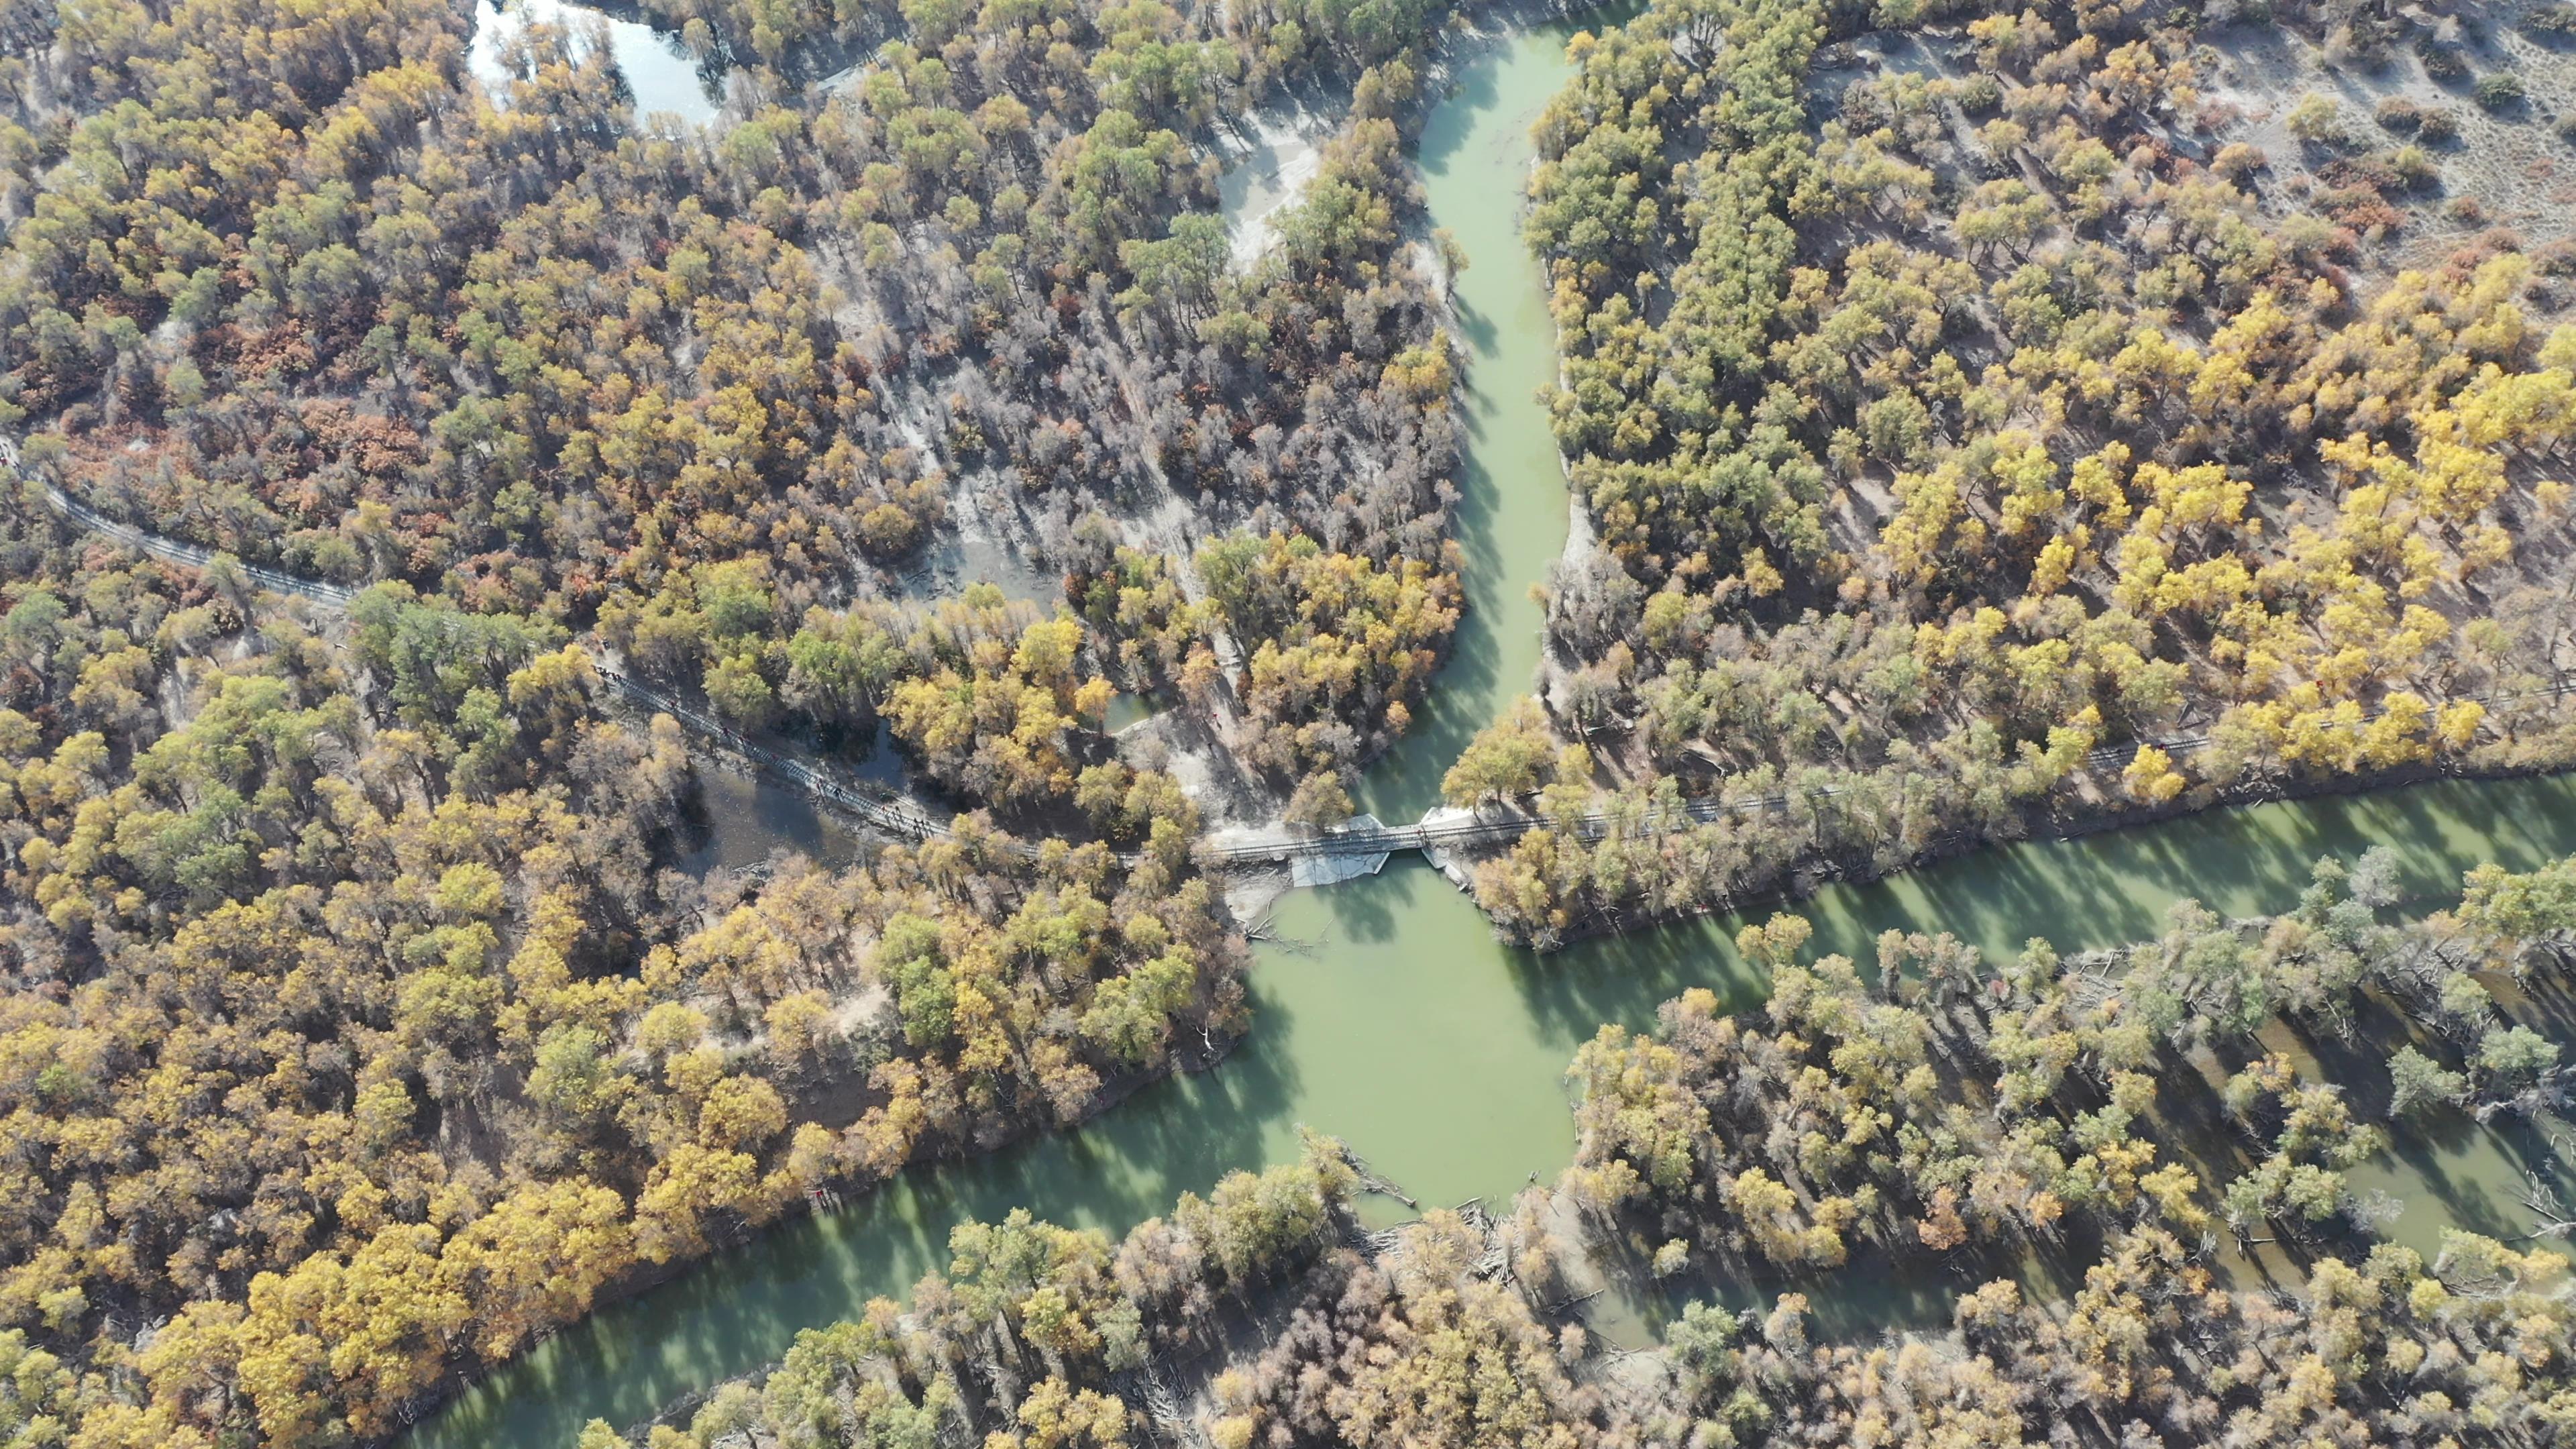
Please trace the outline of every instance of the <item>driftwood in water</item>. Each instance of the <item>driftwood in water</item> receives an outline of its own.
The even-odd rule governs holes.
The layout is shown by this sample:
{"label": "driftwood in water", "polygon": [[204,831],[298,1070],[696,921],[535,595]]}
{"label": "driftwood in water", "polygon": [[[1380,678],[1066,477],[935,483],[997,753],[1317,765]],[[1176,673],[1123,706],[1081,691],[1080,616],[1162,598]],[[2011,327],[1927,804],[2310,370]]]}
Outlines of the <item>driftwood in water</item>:
{"label": "driftwood in water", "polygon": [[1344,1146],[1342,1154],[1345,1163],[1350,1167],[1363,1190],[1385,1196],[1401,1202],[1410,1209],[1421,1210],[1418,1201],[1404,1192],[1393,1182],[1376,1174],[1359,1154]]}

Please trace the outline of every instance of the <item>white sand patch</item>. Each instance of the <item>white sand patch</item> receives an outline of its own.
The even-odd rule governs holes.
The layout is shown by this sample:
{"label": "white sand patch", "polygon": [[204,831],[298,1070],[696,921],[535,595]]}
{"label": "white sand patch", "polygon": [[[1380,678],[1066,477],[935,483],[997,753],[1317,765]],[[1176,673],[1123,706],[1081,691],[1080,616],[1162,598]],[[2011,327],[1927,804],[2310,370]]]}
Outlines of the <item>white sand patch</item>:
{"label": "white sand patch", "polygon": [[1302,111],[1290,114],[1266,114],[1253,118],[1254,136],[1246,148],[1232,154],[1220,184],[1220,212],[1226,222],[1235,267],[1247,269],[1276,236],[1270,220],[1281,207],[1296,199],[1319,169],[1320,159],[1313,137],[1323,129],[1323,122]]}

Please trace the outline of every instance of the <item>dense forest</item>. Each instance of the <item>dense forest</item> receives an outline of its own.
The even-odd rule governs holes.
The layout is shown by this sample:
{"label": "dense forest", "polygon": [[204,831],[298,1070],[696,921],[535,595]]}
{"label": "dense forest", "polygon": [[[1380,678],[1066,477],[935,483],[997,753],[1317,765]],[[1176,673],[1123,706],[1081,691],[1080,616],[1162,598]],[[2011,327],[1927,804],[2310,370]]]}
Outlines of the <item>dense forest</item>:
{"label": "dense forest", "polygon": [[[1456,443],[1434,253],[1404,236],[1416,204],[1400,150],[1424,16],[1402,6],[1193,12],[1142,2],[720,8],[666,16],[732,84],[723,121],[701,132],[639,122],[605,48],[541,25],[506,42],[499,85],[466,74],[467,8],[410,1],[110,0],[14,10],[0,29],[0,426],[21,465],[0,503],[0,1118],[11,1135],[0,1305],[22,1442],[151,1446],[378,1441],[454,1386],[611,1295],[903,1163],[1082,1119],[1151,1075],[1213,1060],[1246,1026],[1243,937],[1191,855],[1201,816],[1175,778],[1107,737],[1112,692],[1167,690],[1215,722],[1262,797],[1337,817],[1347,770],[1398,735],[1457,619],[1457,563],[1445,529]],[[885,727],[917,784],[957,810],[950,833],[830,871],[790,858],[744,876],[686,874],[697,766],[678,726],[614,709],[610,671],[660,681],[740,729],[833,744]],[[1220,126],[1285,83],[1346,84],[1360,101],[1260,261],[1239,270],[1213,209]],[[914,581],[956,508],[983,510],[1062,587],[925,599]],[[184,570],[82,535],[45,505],[44,487],[219,556]],[[244,563],[353,591],[346,610],[260,593]]]}
{"label": "dense forest", "polygon": [[[2576,244],[2483,224],[2476,200],[2489,159],[2461,140],[2463,123],[2529,131],[2514,56],[2548,58],[2549,6],[2520,34],[2512,5],[2443,19],[2370,7],[1948,4],[1858,7],[1807,0],[1659,0],[1632,22],[1575,40],[1577,76],[1541,121],[1528,232],[1549,270],[1565,369],[1548,405],[1590,527],[1552,580],[1546,713],[1502,722],[1449,781],[1460,806],[1607,781],[1646,817],[1671,797],[1769,801],[1778,818],[1721,822],[1693,838],[1548,829],[1481,870],[1479,897],[1511,934],[1545,943],[1618,917],[1719,903],[1779,884],[1781,850],[1830,869],[1884,870],[1960,841],[2404,770],[2549,768],[2574,749],[2552,690],[2567,659],[2568,436],[2576,411],[2576,330],[2562,324]],[[2376,83],[2392,95],[2370,118],[2331,93]],[[2419,74],[2456,105],[2407,100]]]}
{"label": "dense forest", "polygon": [[[1651,1035],[1607,1027],[1576,1059],[1583,1141],[1567,1184],[1593,1209],[1674,1230],[1656,1249],[1668,1272],[1704,1251],[1769,1265],[1838,1265],[1857,1250],[1970,1250],[2148,1223],[2194,1245],[2223,1229],[2240,1242],[2325,1242],[2370,1225],[2372,1209],[2341,1177],[2389,1145],[2374,1119],[2531,1113],[2559,1105],[2566,1087],[2557,1044],[2532,1028],[2531,973],[2559,974],[2576,878],[2566,863],[2520,878],[2487,868],[2471,875],[2461,907],[2417,928],[2379,924],[2389,873],[2375,855],[2351,870],[2327,860],[2294,910],[2266,921],[2225,922],[2194,904],[2178,906],[2162,938],[2098,958],[2066,960],[2037,940],[2012,962],[1988,963],[1950,938],[1887,933],[1869,974],[1839,955],[1801,963],[1808,923],[1786,914],[1744,932],[1738,949],[1771,972],[1772,995],[1758,1016],[1727,1018],[1704,990],[1667,1002]],[[2389,1048],[2369,1081],[2304,1078],[2290,1053],[2308,1042]],[[2504,1011],[2488,979],[2501,980],[2521,1014]]]}
{"label": "dense forest", "polygon": [[[1574,1061],[1580,1156],[1555,1189],[1530,1188],[1506,1215],[1440,1209],[1397,1231],[1361,1232],[1351,1206],[1358,1183],[1335,1145],[1312,1138],[1303,1163],[1236,1177],[1115,1243],[1014,1218],[956,1230],[953,1268],[849,1324],[809,1332],[765,1380],[725,1385],[689,1419],[635,1435],[594,1423],[580,1449],[706,1449],[737,1443],[838,1447],[973,1439],[992,1445],[1461,1446],[1858,1443],[1911,1446],[2554,1443],[2576,1415],[2568,1259],[2551,1247],[2450,1229],[2433,1258],[2376,1236],[2383,1209],[2340,1177],[2400,1132],[2445,1131],[2445,1115],[2534,1112],[2562,1100],[2558,1052],[2524,1025],[2531,995],[2563,989],[2576,910],[2576,860],[2524,875],[2475,871],[2458,908],[2409,927],[2380,919],[2393,874],[2377,852],[2349,866],[2329,859],[2290,913],[2228,923],[2185,903],[2161,938],[2091,960],[2063,960],[2038,941],[2011,962],[1989,962],[1947,937],[1888,935],[1871,967],[1806,953],[1807,922],[1786,914],[1745,930],[1739,949],[1772,974],[1767,1006],[1730,1017],[1702,990],[1668,1003],[1649,1034],[1608,1027]],[[1694,1290],[1648,1354],[1609,1349],[1582,1325],[1576,1277],[1594,1256],[1635,1256],[1642,1273],[1759,1289],[1756,1307],[1728,1309]],[[1846,1341],[1820,1323],[1814,1298],[1888,1272],[1937,1275],[1950,1326]],[[2283,1032],[2374,1049],[2391,1034],[2410,1043],[2352,1092],[2304,1076],[2275,1044]],[[2067,1277],[2061,1303],[2026,1290],[2025,1252]]]}
{"label": "dense forest", "polygon": [[[1339,820],[1355,770],[1407,730],[1460,617],[1458,352],[1406,145],[1443,62],[1435,1],[646,0],[727,89],[708,129],[639,121],[605,47],[539,24],[506,43],[498,83],[467,73],[468,6],[419,0],[73,0],[0,14],[0,431],[18,460],[0,500],[0,1437],[92,1449],[372,1443],[594,1304],[904,1165],[1079,1121],[1155,1075],[1212,1062],[1248,1025],[1245,938],[1193,850],[1209,814]],[[2435,201],[2477,126],[2534,123],[2521,82],[2414,19],[2326,8],[1665,0],[1573,48],[1579,76],[1544,116],[1530,211],[1565,358],[1548,406],[1587,524],[1548,592],[1548,677],[1457,762],[1450,797],[1546,817],[1474,884],[1503,930],[1537,942],[2080,816],[2180,807],[2342,776],[2566,764],[2567,432],[2576,419],[2576,330],[2557,326],[2576,252]],[[1110,1241],[1017,1216],[957,1231],[951,1268],[646,1438],[674,1444],[1113,1446],[1183,1431],[1249,1445],[2438,1441],[2576,1433],[2563,1259],[2464,1233],[2433,1260],[2373,1238],[2383,1209],[2345,1179],[2408,1123],[2556,1105],[2566,1070],[2510,982],[2562,978],[2576,869],[2473,876],[2461,908],[2419,928],[2382,923],[2385,866],[2365,860],[2262,923],[2192,912],[2120,959],[1982,961],[1947,938],[1888,940],[1873,968],[1807,956],[1793,916],[1741,943],[1776,985],[1768,1010],[1735,1018],[1702,992],[1581,1049],[1574,1168],[1509,1208],[1360,1232],[1355,1167],[1329,1142]],[[882,732],[954,828],[829,870],[786,855],[748,873],[688,873],[702,747],[611,693],[632,675],[749,734],[826,752]],[[1954,1331],[1858,1345],[1812,1335],[1805,1298],[1849,1262],[2004,1273],[2026,1252],[2094,1262],[2056,1306],[2001,1280],[1958,1296]],[[1349,97],[1306,185],[1247,263],[1215,210],[1218,174],[1256,109],[1299,88]],[[1564,1308],[1595,1256],[1784,1288],[1762,1312],[1693,1307],[1655,1355],[1605,1355]],[[2283,142],[2224,72],[2244,33],[2453,83],[2456,106],[2284,106]],[[186,570],[76,530],[44,490],[219,554]],[[920,582],[971,531],[1031,565],[938,598]],[[2289,1039],[2384,1045],[2385,1080],[2322,1081]],[[2298,1275],[2290,1305],[2217,1276],[2226,1238]],[[1137,749],[1109,732],[1116,695],[1162,699],[1180,723]],[[261,592],[246,564],[347,590],[347,607]],[[2511,47],[2554,45],[2565,12],[2523,5]],[[1761,805],[1674,830],[1688,800]]]}
{"label": "dense forest", "polygon": [[[971,509],[1067,586],[1028,600],[1044,615],[1081,599],[1123,546],[1166,558],[1204,607],[1113,621],[1081,640],[1130,689],[1227,684],[1242,697],[1225,735],[1273,793],[1341,773],[1392,737],[1454,620],[1455,566],[1443,537],[1456,447],[1432,256],[1400,235],[1414,204],[1393,118],[1414,96],[1412,14],[1236,10],[1222,23],[1158,3],[715,9],[677,17],[713,63],[739,66],[726,124],[676,135],[634,121],[605,57],[542,25],[506,42],[507,83],[489,92],[463,75],[462,11],[368,0],[313,18],[257,4],[138,3],[33,18],[8,55],[9,244],[0,289],[0,425],[25,434],[29,470],[108,512],[251,561],[350,586],[398,580],[472,611],[522,613],[584,632],[751,727],[802,722],[795,638],[821,615],[900,602],[953,507]],[[1213,203],[1219,123],[1293,78],[1355,77],[1361,102],[1259,264],[1237,271]],[[1193,565],[1198,547],[1284,555],[1261,598],[1212,600]],[[880,709],[899,682],[865,676],[833,704]],[[798,84],[828,54],[867,57],[833,86]],[[1019,690],[1000,670],[965,672],[979,689]]]}
{"label": "dense forest", "polygon": [[10,1142],[0,1310],[24,1349],[68,1366],[83,1444],[212,1444],[254,1427],[264,1443],[313,1444],[384,1435],[458,1369],[499,1360],[613,1292],[804,1205],[807,1194],[872,1182],[919,1155],[985,1147],[1028,1127],[1080,1120],[1135,1080],[1211,1054],[1244,1026],[1242,938],[1170,829],[1125,859],[1098,843],[1030,848],[969,818],[954,835],[831,873],[793,859],[764,877],[696,879],[669,868],[695,774],[671,720],[636,727],[604,713],[593,663],[555,624],[423,600],[398,583],[373,586],[329,633],[227,586],[77,539],[42,515],[0,536],[18,596],[0,622],[10,669],[0,720],[0,838],[7,841],[9,991],[0,1009],[0,1093]]}

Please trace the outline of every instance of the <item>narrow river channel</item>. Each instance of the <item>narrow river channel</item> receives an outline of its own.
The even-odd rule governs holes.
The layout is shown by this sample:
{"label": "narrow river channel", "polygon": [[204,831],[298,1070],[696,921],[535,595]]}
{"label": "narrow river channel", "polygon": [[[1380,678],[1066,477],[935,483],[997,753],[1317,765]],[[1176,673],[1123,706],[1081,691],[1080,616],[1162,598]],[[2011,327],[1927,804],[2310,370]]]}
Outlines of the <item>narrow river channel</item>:
{"label": "narrow river channel", "polygon": [[[1301,1123],[1340,1137],[1427,1205],[1502,1198],[1569,1162],[1573,1131],[1559,1074],[1600,1022],[1649,1023],[1656,1004],[1689,985],[1710,985],[1737,1004],[1757,1000],[1762,985],[1732,951],[1733,920],[1711,919],[1585,944],[1543,959],[1500,946],[1470,903],[1427,865],[1398,864],[1379,877],[1284,898],[1253,974],[1254,1031],[1216,1071],[1149,1087],[1078,1133],[1049,1136],[982,1158],[916,1169],[840,1211],[796,1221],[552,1338],[412,1433],[414,1449],[563,1449],[588,1418],[629,1425],[681,1396],[780,1356],[799,1330],[854,1315],[871,1296],[901,1296],[923,1272],[945,1267],[950,1226],[1025,1206],[1043,1218],[1116,1234],[1230,1171],[1291,1158]],[[2576,850],[2576,782],[2562,779],[2432,786],[2211,814],[2145,830],[1992,850],[1869,886],[1828,888],[1799,907],[1817,924],[1817,947],[1866,958],[1881,929],[1949,930],[1996,956],[2042,934],[2070,952],[2153,934],[2171,902],[2191,895],[2228,914],[2275,910],[2292,901],[2316,856],[2391,844],[2427,905],[2456,892],[2460,872],[2487,859],[2521,870]],[[1468,735],[1528,685],[1539,656],[1538,611],[1525,592],[1562,548],[1567,519],[1564,488],[1534,389],[1551,375],[1554,352],[1539,279],[1514,226],[1533,119],[1564,77],[1560,29],[1501,43],[1463,73],[1457,93],[1432,115],[1420,149],[1434,223],[1451,229],[1474,263],[1457,285],[1473,425],[1460,518],[1473,609],[1415,735],[1370,775],[1362,803],[1388,819],[1411,819],[1436,798],[1439,775]],[[2394,1236],[2430,1248],[2443,1222],[2510,1223],[2521,1141],[2465,1125],[2439,1145],[2412,1144],[2360,1177],[2408,1202]],[[1820,1307],[1833,1330],[1924,1319],[1946,1284],[1849,1286]],[[1595,1324],[1632,1343],[1649,1327],[1623,1306]],[[1372,1200],[1370,1214],[1391,1220],[1401,1208]]]}

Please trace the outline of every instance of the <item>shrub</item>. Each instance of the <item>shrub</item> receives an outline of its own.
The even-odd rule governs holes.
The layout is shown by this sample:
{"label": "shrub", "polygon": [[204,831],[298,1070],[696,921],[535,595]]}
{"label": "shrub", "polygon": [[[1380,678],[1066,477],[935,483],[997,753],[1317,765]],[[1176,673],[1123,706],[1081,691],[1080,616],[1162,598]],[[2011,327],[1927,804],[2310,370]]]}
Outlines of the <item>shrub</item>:
{"label": "shrub", "polygon": [[2244,142],[2236,142],[2224,146],[2212,160],[2211,167],[2221,175],[2234,181],[2266,166],[2269,158],[2258,148]]}
{"label": "shrub", "polygon": [[2518,22],[2519,28],[2536,37],[2558,39],[2576,35],[2576,6],[2562,3],[2538,6],[2526,13]]}
{"label": "shrub", "polygon": [[2415,188],[2430,185],[2439,178],[2439,161],[2421,146],[2409,145],[2400,148],[2387,158],[2387,164],[2404,186]]}
{"label": "shrub", "polygon": [[2299,99],[2286,120],[2287,129],[2301,141],[2319,145],[2338,146],[2347,142],[2347,129],[2341,106],[2330,97],[2312,92]]}
{"label": "shrub", "polygon": [[1999,109],[2002,98],[2002,89],[1999,81],[1991,75],[1980,73],[1953,83],[1953,97],[1964,113],[1972,115],[1982,115]]}
{"label": "shrub", "polygon": [[2491,73],[2479,79],[2472,90],[2479,105],[2491,111],[2501,110],[2521,103],[2525,99],[2526,91],[2518,75],[2511,72],[2500,71]]}
{"label": "shrub", "polygon": [[2366,185],[2320,191],[2315,198],[2315,205],[2320,212],[2340,225],[2365,235],[2396,230],[2404,224],[2404,214],[2388,203],[2377,189]]}
{"label": "shrub", "polygon": [[2326,187],[2337,190],[2365,187],[2385,191],[2403,186],[2405,179],[2391,153],[2373,153],[2357,158],[2338,158],[2317,168],[2317,179]]}

